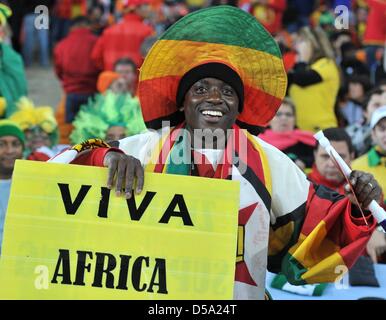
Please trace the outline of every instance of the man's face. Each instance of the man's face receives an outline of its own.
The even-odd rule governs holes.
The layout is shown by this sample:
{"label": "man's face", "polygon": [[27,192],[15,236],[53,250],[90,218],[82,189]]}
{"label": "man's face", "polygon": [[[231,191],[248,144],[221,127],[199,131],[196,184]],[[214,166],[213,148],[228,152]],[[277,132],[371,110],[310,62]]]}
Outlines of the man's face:
{"label": "man's face", "polygon": [[224,130],[230,129],[235,122],[238,115],[239,101],[236,91],[228,84],[221,80],[213,78],[205,78],[195,82],[185,95],[184,106],[183,104],[186,122],[190,129],[210,129],[213,131],[216,129],[220,129]]}
{"label": "man's face", "polygon": [[357,100],[357,101],[362,99],[365,93],[362,84],[353,82],[349,83],[349,97],[352,99]]}
{"label": "man's face", "polygon": [[366,118],[369,123],[371,118],[371,117],[374,111],[383,105],[386,99],[382,96],[384,95],[377,94],[373,94],[370,99],[366,108],[365,115]]}
{"label": "man's face", "polygon": [[149,4],[142,4],[136,8],[136,13],[141,17],[144,19],[146,19],[150,17],[151,13],[152,13],[151,8]]}
{"label": "man's face", "polygon": [[20,140],[13,136],[4,136],[0,138],[0,178],[9,178],[12,174],[14,167],[16,159],[21,159],[23,152],[23,146]]}
{"label": "man's face", "polygon": [[[319,145],[317,150],[314,152],[315,160],[315,164],[317,169],[322,176],[328,180],[333,181],[338,183],[342,182],[344,178],[334,164],[327,152]],[[350,164],[355,154],[350,154],[349,149],[345,141],[331,141],[331,144],[346,163]]]}
{"label": "man's face", "polygon": [[130,87],[131,86],[136,82],[137,75],[136,71],[132,65],[128,64],[118,64],[115,69],[115,73],[116,72],[121,75],[121,77],[125,79]]}
{"label": "man's face", "polygon": [[292,109],[288,104],[284,103],[283,103],[277,112],[274,118],[271,120],[270,125],[272,131],[279,132],[286,132],[294,130],[295,126],[295,115]]}
{"label": "man's face", "polygon": [[384,152],[386,152],[386,118],[382,118],[374,128],[372,131],[372,138],[375,144],[379,146],[382,150]]}
{"label": "man's face", "polygon": [[26,142],[26,147],[32,151],[32,152],[39,148],[44,146],[49,147],[51,146],[51,142],[48,134],[45,132],[39,127],[33,127],[35,128],[25,130]]}
{"label": "man's face", "polygon": [[113,93],[120,94],[124,94],[128,92],[128,84],[126,80],[122,77],[118,79],[114,81],[113,81],[109,88]]}
{"label": "man's face", "polygon": [[124,127],[120,126],[112,126],[107,130],[106,137],[106,141],[116,141],[122,139],[126,137],[126,130]]}

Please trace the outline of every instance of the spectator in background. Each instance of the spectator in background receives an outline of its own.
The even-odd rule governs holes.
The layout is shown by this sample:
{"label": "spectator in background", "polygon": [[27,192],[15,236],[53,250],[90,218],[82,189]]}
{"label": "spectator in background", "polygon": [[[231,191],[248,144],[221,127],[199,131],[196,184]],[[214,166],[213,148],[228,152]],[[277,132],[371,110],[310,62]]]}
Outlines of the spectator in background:
{"label": "spectator in background", "polygon": [[1,36],[8,20],[12,13],[8,6],[0,4],[0,95],[3,99],[2,108],[0,111],[0,117],[9,117],[14,112],[16,107],[15,102],[22,96],[27,94],[27,83],[24,68],[23,61],[20,55],[15,51],[14,51],[10,45],[4,43]]}
{"label": "spectator in background", "polygon": [[275,34],[279,32],[282,28],[282,22],[283,14],[285,10],[287,5],[286,0],[253,0],[247,5],[243,9],[247,11],[257,19],[271,34]]}
{"label": "spectator in background", "polygon": [[365,75],[356,75],[348,78],[347,84],[345,84],[346,89],[342,89],[347,91],[347,98],[346,102],[340,105],[339,111],[345,120],[348,125],[352,125],[356,123],[363,124],[363,110],[362,106],[366,97],[366,93],[371,89],[370,79]]}
{"label": "spectator in background", "polygon": [[363,42],[366,47],[367,59],[367,63],[372,72],[375,66],[376,60],[376,53],[378,49],[382,49],[385,43],[386,37],[386,0],[367,0],[367,4],[369,8],[366,30],[364,36]]}
{"label": "spectator in background", "polygon": [[57,44],[54,50],[54,63],[56,73],[62,84],[63,89],[66,94],[66,102],[65,106],[66,122],[71,123],[82,104],[87,103],[88,99],[96,92],[96,83],[99,71],[90,57],[94,46],[98,38],[91,32],[88,19],[85,17],[77,17],[73,22],[69,35]]}
{"label": "spectator in background", "polygon": [[[156,26],[157,34],[161,34],[168,28],[178,20],[189,12],[185,3],[178,0],[165,0],[160,6],[157,11],[157,20]],[[214,0],[211,5],[215,5]]]}
{"label": "spectator in background", "polygon": [[45,5],[50,11],[50,9],[54,2],[53,0],[30,0],[24,2],[24,12],[22,32],[22,50],[25,66],[28,67],[33,63],[33,58],[35,46],[37,42],[39,49],[40,65],[43,67],[49,67],[50,63],[49,40],[49,28],[41,28],[39,29],[35,27],[35,19],[39,15],[35,13],[35,8],[40,5]]}
{"label": "spectator in background", "polygon": [[270,123],[270,128],[263,133],[259,135],[260,138],[274,146],[283,152],[293,160],[297,164],[300,169],[304,170],[311,167],[313,163],[313,151],[316,141],[312,134],[313,133],[296,129],[296,119],[295,106],[289,98],[285,98],[275,116]]}
{"label": "spectator in background", "polygon": [[99,93],[104,94],[109,90],[117,94],[122,93],[127,93],[128,91],[128,87],[126,81],[121,75],[116,72],[110,71],[104,71],[99,75],[97,83],[97,88]]}
{"label": "spectator in background", "polygon": [[104,9],[103,5],[99,4],[95,4],[88,9],[87,17],[88,17],[90,24],[90,28],[93,34],[100,36],[105,28],[105,24],[103,20]]}
{"label": "spectator in background", "polygon": [[337,126],[337,121],[334,110],[336,99],[340,85],[340,77],[338,68],[335,63],[335,59],[332,47],[324,31],[318,27],[314,29],[307,27],[303,27],[298,33],[298,37],[295,44],[298,55],[297,62],[292,70],[288,73],[288,81],[289,94],[295,104],[297,116],[297,124],[300,129],[315,132],[321,129]]}
{"label": "spectator in background", "polygon": [[73,122],[74,128],[70,137],[72,142],[75,143],[93,138],[99,138],[108,141],[114,141],[119,140],[131,135],[138,134],[146,130],[138,98],[134,98],[127,92],[115,93],[113,84],[103,95],[99,94],[93,99],[89,101],[87,105],[83,105],[80,111]]}
{"label": "spectator in background", "polygon": [[[344,177],[331,159],[327,152],[317,143],[314,153],[315,161],[312,170],[308,176],[309,180],[313,182],[327,187],[342,194],[346,194],[344,188],[346,181]],[[355,152],[349,136],[343,128],[328,128],[323,130],[325,137],[330,140],[331,144],[346,163],[349,165],[354,158]]]}
{"label": "spectator in background", "polygon": [[127,58],[122,58],[118,60],[117,60],[114,66],[114,71],[120,75],[126,82],[127,83],[128,91],[132,96],[136,95],[138,80],[138,76],[137,67],[136,65],[131,59]]}
{"label": "spectator in background", "polygon": [[331,43],[334,50],[334,52],[337,64],[340,65],[343,58],[342,57],[342,45],[346,43],[352,43],[352,36],[349,30],[341,30],[332,34],[330,38]]}
{"label": "spectator in background", "polygon": [[71,21],[79,16],[86,16],[87,12],[87,0],[60,0],[55,2],[52,19],[52,43],[55,44],[59,41],[66,37],[71,27]]}
{"label": "spectator in background", "polygon": [[11,181],[16,159],[22,159],[25,140],[24,133],[15,123],[8,120],[0,120],[0,250],[1,252],[1,247],[3,235],[4,222],[10,193]]}
{"label": "spectator in background", "polygon": [[356,152],[356,156],[360,156],[367,152],[371,148],[372,142],[371,135],[370,120],[374,111],[380,107],[386,104],[386,100],[383,94],[383,90],[379,89],[375,89],[368,93],[364,101],[363,105],[364,109],[363,114],[364,118],[362,123],[356,123],[347,127],[346,130],[349,135],[350,136]]}
{"label": "spectator in background", "polygon": [[25,2],[25,0],[14,0],[7,2],[8,1],[0,1],[0,2],[8,6],[9,6],[12,11],[13,15],[9,18],[9,22],[12,32],[12,38],[11,40],[13,49],[19,53],[21,53],[21,48],[20,37],[22,25],[23,15],[23,2]]}
{"label": "spectator in background", "polygon": [[366,172],[370,173],[377,177],[377,180],[385,193],[386,187],[386,105],[378,108],[372,113],[371,118],[370,124],[371,134],[374,145],[366,154],[353,161],[352,168],[355,170],[366,170]]}
{"label": "spectator in background", "polygon": [[46,161],[61,151],[68,146],[57,145],[59,132],[56,120],[54,116],[53,109],[52,107],[48,106],[35,107],[32,101],[23,96],[17,104],[18,110],[9,118],[14,122],[23,130],[25,137],[25,147],[24,151],[25,157],[29,160]]}
{"label": "spectator in background", "polygon": [[144,19],[148,17],[150,12],[149,0],[125,0],[124,13],[123,21],[106,29],[98,40],[92,53],[92,58],[97,66],[103,70],[113,70],[115,62],[122,57],[128,57],[133,60],[137,66],[141,66],[143,60],[140,52],[140,48],[145,38],[155,33],[152,27],[144,23]]}
{"label": "spectator in background", "polygon": [[311,14],[314,10],[316,2],[316,0],[287,0],[287,10],[284,12],[283,19],[284,24],[287,30],[292,33],[297,31],[301,28],[310,24],[309,18]]}
{"label": "spectator in background", "polygon": [[346,81],[350,77],[356,75],[364,75],[368,77],[370,76],[369,70],[366,64],[361,61],[357,58],[357,49],[352,42],[346,42],[341,45],[342,61],[341,59],[340,65],[343,75]]}

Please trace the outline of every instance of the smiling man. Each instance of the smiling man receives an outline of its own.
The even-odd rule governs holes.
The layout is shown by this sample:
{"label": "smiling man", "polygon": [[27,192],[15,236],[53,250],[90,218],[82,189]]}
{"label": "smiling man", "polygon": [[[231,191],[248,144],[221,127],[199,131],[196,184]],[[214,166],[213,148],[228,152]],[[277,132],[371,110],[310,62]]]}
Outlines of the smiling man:
{"label": "smiling man", "polygon": [[[230,6],[218,6],[197,11],[184,17],[166,31],[149,52],[141,69],[138,93],[145,122],[150,131],[111,143],[120,149],[100,148],[90,150],[90,143],[81,144],[50,161],[67,162],[72,159],[72,163],[109,167],[108,185],[111,189],[115,177],[116,194],[131,197],[136,178],[135,192],[142,192],[145,171],[168,174],[192,175],[211,178],[240,181],[239,228],[243,233],[239,238],[238,248],[242,248],[242,254],[235,256],[234,299],[265,299],[265,270],[284,273],[291,283],[298,284],[333,281],[340,275],[335,273],[337,265],[352,266],[363,250],[375,226],[375,221],[367,212],[368,228],[361,217],[359,210],[348,198],[324,187],[310,183],[302,172],[286,155],[257,137],[260,127],[266,126],[276,113],[286,92],[286,75],[278,46],[264,28],[248,13]],[[377,199],[381,191],[373,176],[361,172],[354,172],[351,177],[357,196],[365,209],[372,199]]]}
{"label": "smiling man", "polygon": [[22,158],[25,140],[23,131],[13,122],[6,120],[0,120],[0,251],[3,233],[3,228],[5,216],[8,204],[9,194],[10,194],[11,180],[16,160]]}

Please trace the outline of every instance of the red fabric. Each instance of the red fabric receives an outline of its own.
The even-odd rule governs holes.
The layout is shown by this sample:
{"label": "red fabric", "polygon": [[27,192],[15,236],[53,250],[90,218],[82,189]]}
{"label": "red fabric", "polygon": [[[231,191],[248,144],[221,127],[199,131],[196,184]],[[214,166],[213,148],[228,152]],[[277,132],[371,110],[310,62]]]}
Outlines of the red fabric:
{"label": "red fabric", "polygon": [[215,172],[213,167],[212,165],[205,155],[200,153],[196,151],[193,151],[194,164],[195,163],[196,164],[199,176],[201,177],[205,177],[212,178],[215,176]]}
{"label": "red fabric", "polygon": [[46,162],[47,161],[51,158],[50,157],[44,153],[35,151],[36,152],[32,152],[27,158],[27,160],[38,161]]}
{"label": "red fabric", "polygon": [[117,148],[96,148],[98,149],[94,149],[86,151],[81,154],[75,159],[70,163],[72,164],[85,165],[93,166],[104,167],[104,158],[107,153],[111,151],[122,153],[124,153],[123,151]]}
{"label": "red fabric", "polygon": [[326,224],[327,238],[343,248],[339,252],[348,268],[352,266],[358,258],[363,254],[366,244],[370,238],[376,226],[376,222],[370,213],[365,217],[370,226],[365,225],[363,218],[354,217],[352,213],[355,210],[348,198],[344,198],[340,200],[336,201],[320,196],[311,183],[309,191],[306,207],[307,214],[303,225],[301,233],[308,236],[320,222],[322,219]]}
{"label": "red fabric", "polygon": [[328,180],[323,176],[320,173],[317,169],[315,163],[312,168],[312,171],[308,174],[308,178],[313,182],[319,185],[322,185],[338,192],[343,195],[345,194],[344,190],[344,186],[346,182],[343,178],[342,182],[338,183],[334,181]]}
{"label": "red fabric", "polygon": [[367,25],[364,37],[364,44],[369,45],[379,45],[383,46],[386,39],[386,0],[366,0],[369,7],[369,12],[367,20]]}
{"label": "red fabric", "polygon": [[123,0],[123,6],[124,8],[131,7],[137,7],[144,4],[150,4],[150,0]]}
{"label": "red fabric", "polygon": [[56,74],[59,78],[66,93],[91,93],[96,92],[96,83],[99,72],[99,70],[91,59],[91,52],[97,40],[96,36],[92,34],[90,30],[86,28],[76,28],[64,39],[57,44],[54,50],[54,61]]}
{"label": "red fabric", "polygon": [[123,21],[106,29],[103,34],[98,40],[92,53],[92,58],[98,67],[104,70],[113,70],[114,64],[118,59],[125,57],[131,58],[136,63],[139,68],[142,65],[143,59],[140,53],[140,49],[141,45],[146,38],[154,33],[153,28],[145,24],[139,16],[133,13],[125,14]]}
{"label": "red fabric", "polygon": [[285,69],[288,73],[288,71],[293,69],[296,63],[296,59],[297,53],[294,51],[290,51],[284,54],[283,55],[283,61]]}
{"label": "red fabric", "polygon": [[259,138],[274,146],[280,150],[284,150],[299,143],[302,143],[309,146],[316,146],[316,141],[311,132],[296,129],[289,132],[275,132],[269,129],[263,133],[259,135]]}
{"label": "red fabric", "polygon": [[287,6],[286,0],[268,0],[268,4],[267,4],[264,9],[263,5],[251,6],[250,13],[257,18],[270,33],[275,34],[281,30],[282,26],[282,20],[283,14]]}
{"label": "red fabric", "polygon": [[56,1],[55,12],[56,16],[65,19],[70,19],[74,18],[72,10],[74,4],[75,5],[80,5],[81,10],[80,14],[82,15],[86,15],[87,13],[87,0],[59,0],[61,1]]}

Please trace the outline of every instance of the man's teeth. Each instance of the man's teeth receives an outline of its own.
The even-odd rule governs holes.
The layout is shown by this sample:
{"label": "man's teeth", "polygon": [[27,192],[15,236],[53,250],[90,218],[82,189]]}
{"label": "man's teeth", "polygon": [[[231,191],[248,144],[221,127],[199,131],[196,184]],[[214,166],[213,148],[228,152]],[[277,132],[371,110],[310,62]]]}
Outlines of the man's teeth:
{"label": "man's teeth", "polygon": [[206,115],[213,116],[222,117],[223,115],[223,113],[219,111],[206,110],[201,112],[203,113],[201,114]]}

